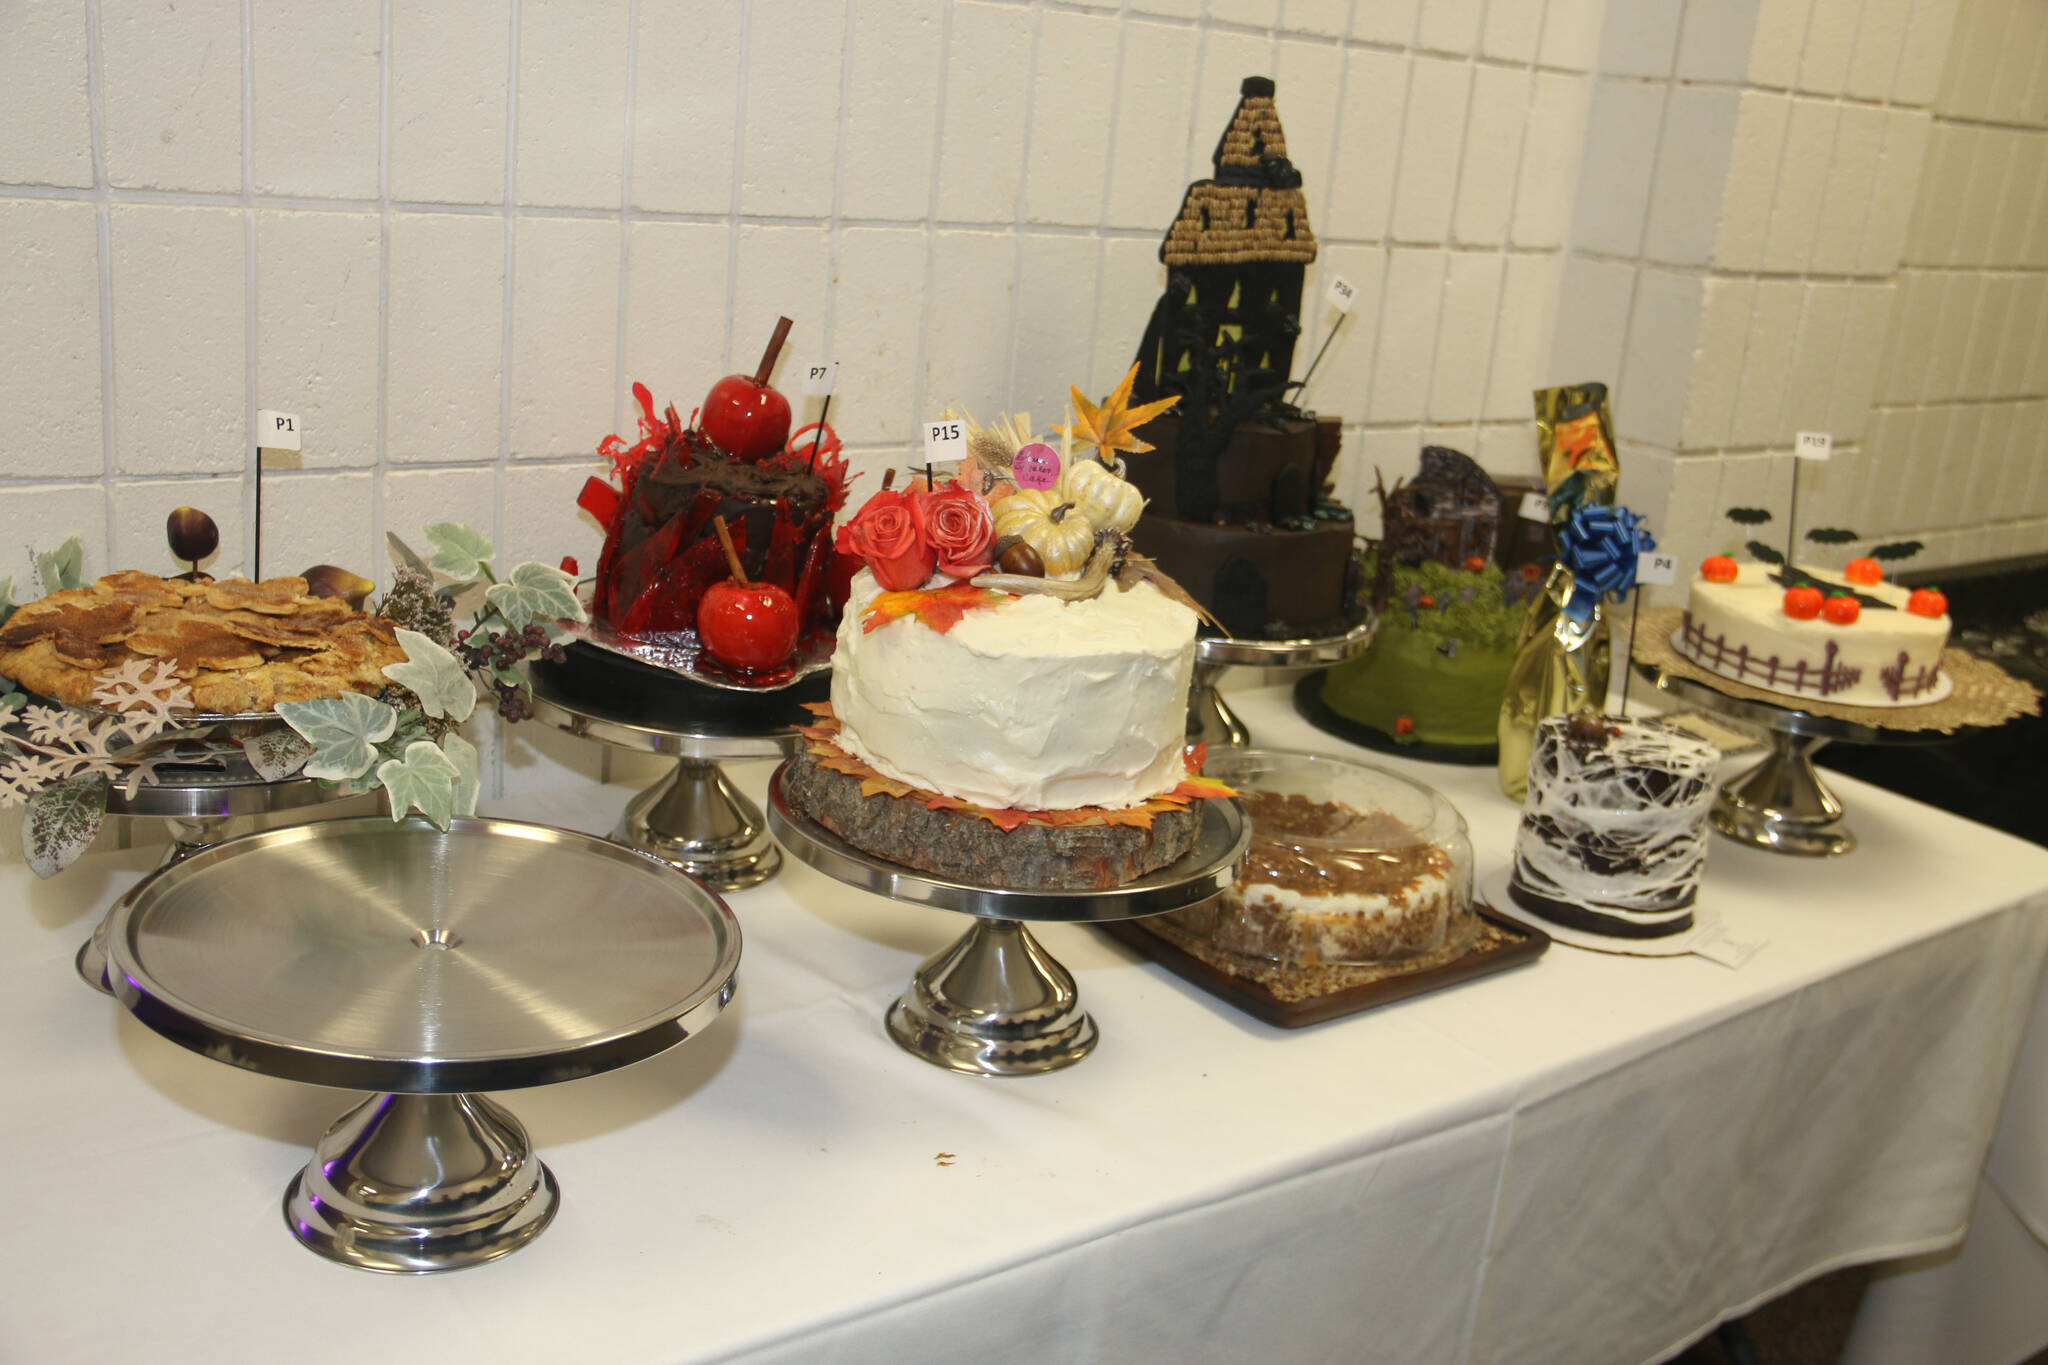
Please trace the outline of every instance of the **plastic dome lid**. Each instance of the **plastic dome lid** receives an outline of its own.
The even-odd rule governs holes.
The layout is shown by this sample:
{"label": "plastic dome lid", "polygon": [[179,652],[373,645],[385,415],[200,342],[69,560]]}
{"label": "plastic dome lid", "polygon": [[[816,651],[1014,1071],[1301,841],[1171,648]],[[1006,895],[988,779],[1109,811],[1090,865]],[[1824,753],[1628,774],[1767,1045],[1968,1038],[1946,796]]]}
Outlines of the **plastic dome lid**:
{"label": "plastic dome lid", "polygon": [[[1281,843],[1311,856],[1322,851],[1334,857],[1402,853],[1427,844],[1448,850],[1457,864],[1469,868],[1471,856],[1465,821],[1447,799],[1433,789],[1391,771],[1337,758],[1298,751],[1252,748],[1211,749],[1203,771],[1244,793],[1252,818],[1254,839]],[[1260,809],[1273,809],[1257,795],[1307,798],[1291,804],[1284,828],[1259,820]]]}

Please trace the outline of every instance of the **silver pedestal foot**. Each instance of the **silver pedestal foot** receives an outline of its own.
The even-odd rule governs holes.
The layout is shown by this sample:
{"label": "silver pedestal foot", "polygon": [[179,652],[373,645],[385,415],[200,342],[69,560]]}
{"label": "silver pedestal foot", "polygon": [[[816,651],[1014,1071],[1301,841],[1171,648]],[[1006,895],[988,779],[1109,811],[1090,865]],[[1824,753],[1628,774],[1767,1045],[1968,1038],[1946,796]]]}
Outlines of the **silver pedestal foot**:
{"label": "silver pedestal foot", "polygon": [[293,1234],[314,1253],[354,1268],[386,1273],[417,1274],[457,1269],[490,1261],[521,1248],[542,1233],[556,1210],[560,1194],[553,1176],[532,1152],[525,1129],[508,1110],[479,1094],[379,1094],[347,1113],[323,1137],[307,1167],[293,1180],[284,1200],[284,1215]]}
{"label": "silver pedestal foot", "polygon": [[[218,817],[179,818],[165,820],[172,841],[158,867],[169,867],[225,838],[229,820]],[[106,995],[114,995],[108,977],[107,933],[113,917],[111,906],[74,957],[75,970],[86,985]]]}
{"label": "silver pedestal foot", "polygon": [[1854,835],[1842,826],[1843,805],[1823,784],[1811,758],[1829,740],[1776,730],[1769,732],[1769,752],[1759,765],[1727,783],[1718,794],[1710,818],[1716,830],[1727,837],[1776,852],[1813,857],[1838,856],[1852,851],[1858,844]]}
{"label": "silver pedestal foot", "polygon": [[782,857],[769,835],[760,808],[729,782],[716,762],[682,757],[673,772],[633,799],[612,838],[663,859],[720,892],[739,889],[765,882],[777,872]]}
{"label": "silver pedestal foot", "polygon": [[891,1038],[906,1050],[934,1065],[969,1074],[1008,1076],[1040,1074],[1073,1065],[1089,1054],[1099,1038],[1093,1020],[1079,1005],[1073,976],[1043,950],[1021,923],[978,916],[965,936],[921,965],[910,988],[887,1010],[886,1026]]}
{"label": "silver pedestal foot", "polygon": [[1228,666],[1196,661],[1188,704],[1187,739],[1189,743],[1204,743],[1214,747],[1245,747],[1251,742],[1248,730],[1225,702],[1216,685]]}

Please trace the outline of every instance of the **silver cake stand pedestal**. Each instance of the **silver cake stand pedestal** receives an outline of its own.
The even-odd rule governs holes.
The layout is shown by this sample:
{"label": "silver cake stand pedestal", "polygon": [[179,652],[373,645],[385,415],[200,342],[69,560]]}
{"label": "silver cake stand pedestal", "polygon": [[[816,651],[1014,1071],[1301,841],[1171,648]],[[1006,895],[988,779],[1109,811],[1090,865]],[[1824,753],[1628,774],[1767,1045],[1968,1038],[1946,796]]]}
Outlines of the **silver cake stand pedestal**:
{"label": "silver cake stand pedestal", "polygon": [[530,665],[534,717],[568,733],[629,750],[675,758],[676,768],[632,799],[611,838],[669,862],[721,891],[743,889],[770,879],[780,866],[781,856],[770,836],[759,808],[724,775],[720,762],[785,758],[796,752],[801,715],[793,699],[771,692],[736,706],[729,699],[693,696],[693,685],[678,679],[662,694],[645,687],[609,691],[585,669],[541,662]]}
{"label": "silver cake stand pedestal", "polygon": [[1953,737],[1937,731],[1888,730],[1751,699],[1736,697],[1652,663],[1636,660],[1637,674],[1681,702],[1766,730],[1767,749],[1761,762],[1722,785],[1709,816],[1716,831],[1730,839],[1773,852],[1806,857],[1842,856],[1857,848],[1857,839],[1844,822],[1844,805],[1822,781],[1812,757],[1830,742],[1894,746],[1936,744]]}
{"label": "silver cake stand pedestal", "polygon": [[283,1079],[376,1093],[335,1122],[284,1196],[284,1217],[294,1236],[320,1256],[360,1269],[416,1275],[496,1260],[535,1239],[554,1216],[560,1191],[515,1116],[480,1092],[542,1085],[606,1071],[651,1056],[701,1031],[731,999],[741,946],[738,924],[715,894],[661,862],[589,835],[505,821],[456,820],[445,834],[422,821],[372,816],[271,830],[222,843],[156,872],[117,906],[109,937],[115,994],[146,1026],[215,1060]]}
{"label": "silver cake stand pedestal", "polygon": [[1202,822],[1193,848],[1177,862],[1121,887],[1099,891],[1033,892],[997,889],[945,879],[876,857],[853,846],[787,805],[778,768],[768,788],[770,828],[796,858],[846,885],[904,902],[964,913],[975,917],[965,935],[921,964],[909,988],[887,1010],[885,1022],[888,1035],[903,1049],[933,1065],[966,1074],[1021,1077],[1059,1070],[1079,1062],[1095,1048],[1099,1034],[1093,1020],[1080,1004],[1074,977],[1027,932],[1026,922],[1094,923],[1143,917],[1202,903],[1233,883],[1250,838],[1249,823],[1234,800],[1201,801]]}
{"label": "silver cake stand pedestal", "polygon": [[[200,768],[159,770],[155,784],[139,786],[133,796],[124,795],[119,783],[108,793],[108,816],[164,820],[172,842],[158,867],[168,867],[227,838],[235,820],[275,814],[351,797],[341,786],[300,776],[268,782],[239,759],[230,758],[227,767],[218,771]],[[80,978],[97,990],[112,995],[108,979],[107,934],[114,912],[110,908],[73,959]]]}
{"label": "silver cake stand pedestal", "polygon": [[1377,611],[1369,611],[1366,619],[1343,634],[1321,638],[1265,641],[1218,636],[1197,637],[1192,684],[1188,702],[1187,737],[1190,743],[1200,742],[1219,747],[1242,747],[1251,743],[1248,730],[1224,701],[1216,686],[1225,669],[1237,666],[1296,671],[1333,665],[1361,655],[1370,645],[1380,620]]}

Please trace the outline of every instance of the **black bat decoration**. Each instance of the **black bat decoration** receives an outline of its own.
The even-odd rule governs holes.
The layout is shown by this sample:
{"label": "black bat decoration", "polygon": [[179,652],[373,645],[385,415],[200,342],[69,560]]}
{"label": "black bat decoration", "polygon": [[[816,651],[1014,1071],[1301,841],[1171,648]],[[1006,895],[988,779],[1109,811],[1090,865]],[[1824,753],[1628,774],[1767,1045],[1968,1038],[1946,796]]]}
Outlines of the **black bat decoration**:
{"label": "black bat decoration", "polygon": [[1777,549],[1758,541],[1750,541],[1746,547],[1753,557],[1761,562],[1777,565],[1784,564],[1784,555]]}
{"label": "black bat decoration", "polygon": [[1869,556],[1884,561],[1901,560],[1909,558],[1918,553],[1924,548],[1924,543],[1918,540],[1908,540],[1897,542],[1891,542],[1873,547]]}
{"label": "black bat decoration", "polygon": [[1727,510],[1726,515],[1728,519],[1742,525],[1759,525],[1773,520],[1773,515],[1768,509],[1758,508],[1735,507]]}
{"label": "black bat decoration", "polygon": [[1860,538],[1857,532],[1843,528],[1820,527],[1810,529],[1806,534],[1806,539],[1814,543],[1831,545],[1848,543]]}

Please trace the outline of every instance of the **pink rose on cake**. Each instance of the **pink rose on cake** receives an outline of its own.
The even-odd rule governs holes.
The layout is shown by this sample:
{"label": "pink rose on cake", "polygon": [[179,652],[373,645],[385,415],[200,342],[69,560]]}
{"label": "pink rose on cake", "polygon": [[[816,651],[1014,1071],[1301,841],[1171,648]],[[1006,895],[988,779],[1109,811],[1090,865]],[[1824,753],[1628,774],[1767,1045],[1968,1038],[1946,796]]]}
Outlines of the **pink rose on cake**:
{"label": "pink rose on cake", "polygon": [[954,579],[967,579],[988,571],[993,565],[994,518],[987,501],[957,480],[946,487],[922,495],[922,513],[926,537],[936,553],[938,571]]}
{"label": "pink rose on cake", "polygon": [[839,552],[863,559],[885,591],[902,591],[921,587],[932,575],[938,556],[926,536],[925,512],[920,495],[885,489],[877,491],[851,520],[839,529],[835,545]]}

